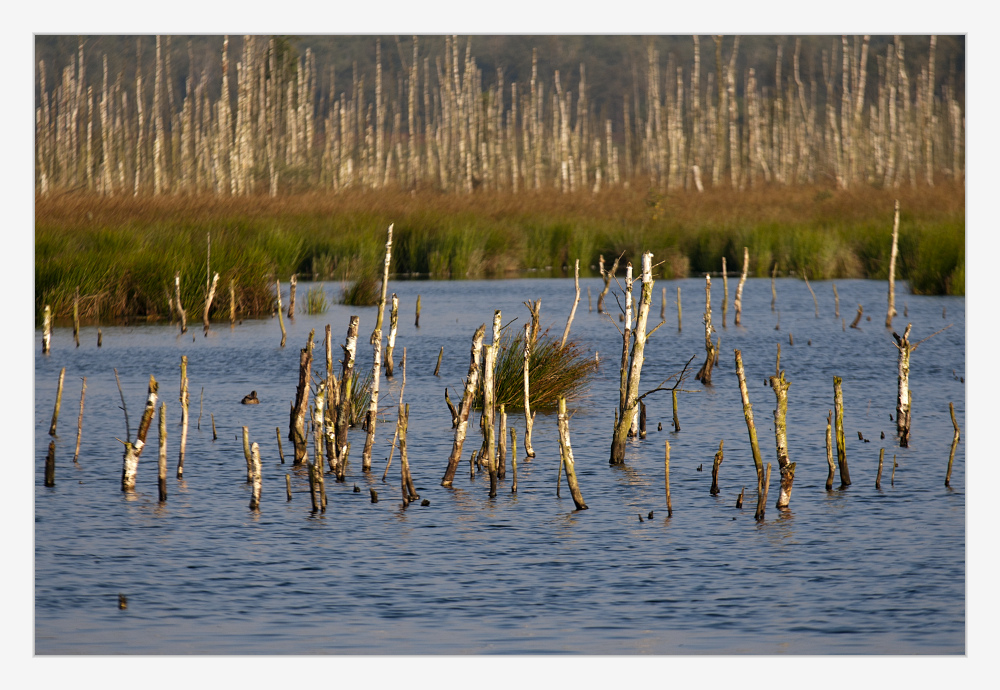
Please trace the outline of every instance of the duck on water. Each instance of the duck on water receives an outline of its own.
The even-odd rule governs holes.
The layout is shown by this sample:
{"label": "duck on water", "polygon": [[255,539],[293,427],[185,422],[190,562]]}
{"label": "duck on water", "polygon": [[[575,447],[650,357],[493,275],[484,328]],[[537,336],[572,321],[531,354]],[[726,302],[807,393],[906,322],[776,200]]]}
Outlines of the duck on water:
{"label": "duck on water", "polygon": [[241,402],[243,404],[259,404],[260,402],[258,398],[255,390],[248,395],[244,396]]}

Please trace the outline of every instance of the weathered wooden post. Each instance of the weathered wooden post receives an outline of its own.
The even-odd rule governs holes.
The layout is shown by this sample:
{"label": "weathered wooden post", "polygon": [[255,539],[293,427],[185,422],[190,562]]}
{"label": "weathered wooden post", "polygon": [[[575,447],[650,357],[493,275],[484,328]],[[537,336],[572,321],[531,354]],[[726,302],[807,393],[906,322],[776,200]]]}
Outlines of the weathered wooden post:
{"label": "weathered wooden post", "polygon": [[664,465],[665,469],[665,484],[666,500],[668,515],[668,517],[672,517],[672,509],[670,492],[669,475],[670,447],[669,440],[665,440],[665,461]]}
{"label": "weathered wooden post", "polygon": [[252,494],[249,506],[249,510],[259,511],[262,483],[261,462],[258,442],[254,442],[250,448],[252,471]]}
{"label": "weathered wooden post", "polygon": [[696,380],[701,381],[703,385],[711,385],[711,374],[713,366],[718,354],[717,348],[712,344],[712,334],[714,331],[711,320],[711,281],[710,274],[706,274],[706,304],[703,320],[705,327],[705,338],[706,360],[695,376]]}
{"label": "weathered wooden post", "polygon": [[825,487],[827,491],[832,491],[835,472],[835,466],[833,458],[832,441],[832,427],[831,425],[832,411],[828,411],[826,431],[826,453],[828,465],[828,475]]}
{"label": "weathered wooden post", "polygon": [[561,341],[560,347],[564,348],[568,339],[572,322],[575,316],[576,309],[580,299],[579,274],[579,258],[575,262],[575,297]]}
{"label": "weathered wooden post", "polygon": [[389,335],[386,348],[386,378],[391,379],[394,375],[394,369],[393,354],[397,332],[398,314],[398,300],[397,296],[394,292],[391,299],[390,326]]}
{"label": "weathered wooden post", "polygon": [[436,366],[434,372],[433,376],[439,376],[440,367],[443,357],[444,348],[445,347],[441,346],[437,360]]}
{"label": "weathered wooden post", "polygon": [[505,479],[506,473],[507,420],[505,410],[505,404],[501,403],[499,413],[498,443],[497,474],[499,480]]}
{"label": "weathered wooden post", "polygon": [[470,364],[457,425],[452,449],[441,485],[445,487],[451,487],[457,467],[460,461],[468,424],[468,418],[478,380],[482,342],[485,332],[485,324],[482,324],[476,331],[473,337],[470,358]]}
{"label": "weathered wooden post", "polygon": [[351,415],[352,381],[357,344],[357,336],[359,328],[359,316],[351,316],[345,343],[342,347],[344,354],[340,383],[340,396],[336,426],[336,444],[338,460],[338,482],[341,476],[342,466],[345,461],[344,450],[348,443],[348,429]]}
{"label": "weathered wooden post", "polygon": [[46,458],[44,477],[44,486],[49,487],[55,486],[55,442],[54,441],[50,441]]}
{"label": "weathered wooden post", "polygon": [[42,354],[50,354],[51,335],[52,321],[50,305],[46,304],[43,311],[43,322],[42,345]]}
{"label": "weathered wooden post", "polygon": [[681,287],[677,286],[677,293],[676,301],[677,309],[678,332],[682,332],[682,312],[681,291]]}
{"label": "weathered wooden post", "polygon": [[279,453],[281,464],[285,463],[281,441],[280,431],[280,427],[276,427],[276,434]]}
{"label": "weathered wooden post", "polygon": [[181,332],[186,334],[186,312],[181,305],[180,288],[180,273],[178,270],[175,274],[175,299],[176,307],[181,319]]}
{"label": "weathered wooden post", "polygon": [[604,299],[610,288],[610,281],[614,278],[621,257],[616,258],[609,272],[605,271],[603,255],[599,255],[599,264],[600,274],[604,282],[604,286],[599,296],[597,309],[598,313],[604,313]]}
{"label": "weathered wooden post", "polygon": [[161,402],[159,410],[158,424],[158,478],[159,500],[161,503],[167,501],[167,486],[166,482],[167,470],[167,439],[166,410],[165,403]]}
{"label": "weathered wooden post", "polygon": [[[560,396],[559,401],[558,424],[561,456],[563,459],[567,482],[573,500],[577,510],[584,510],[588,508],[584,501],[580,490],[575,472],[575,467],[568,426],[569,417],[567,411],[565,398]],[[650,290],[650,301],[651,299],[651,288]]]}
{"label": "weathered wooden post", "polygon": [[666,286],[661,287],[661,308],[660,315],[661,321],[665,319],[666,299]]}
{"label": "weathered wooden post", "polygon": [[515,426],[511,426],[509,430],[510,431],[511,445],[511,460],[513,477],[512,482],[512,493],[517,493],[517,438]]}
{"label": "weathered wooden post", "polygon": [[324,435],[323,430],[324,426],[326,395],[326,386],[320,383],[316,388],[314,399],[312,424],[314,444],[314,460],[317,464],[321,472],[323,467],[323,443]]}
{"label": "weathered wooden post", "polygon": [[135,487],[138,461],[145,444],[146,437],[154,414],[157,400],[158,385],[154,378],[151,374],[149,384],[147,401],[137,433],[137,440],[133,443],[125,441],[125,452],[123,456],[123,465],[121,485],[122,491],[133,491]]}
{"label": "weathered wooden post", "polygon": [[[309,386],[313,354],[313,341],[315,330],[311,329],[306,346],[300,350],[299,377],[295,400],[291,406],[288,439],[293,443],[294,457],[293,464],[298,465],[306,463],[308,454],[307,443],[306,418],[308,410]],[[356,324],[356,317],[352,317],[352,324]]]}
{"label": "weathered wooden post", "polygon": [[763,480],[763,465],[760,453],[756,430],[754,422],[752,409],[747,388],[741,351],[737,349],[734,350],[736,367],[744,414],[749,436],[753,458],[757,475],[759,489]]}
{"label": "weathered wooden post", "polygon": [[204,334],[206,337],[210,328],[209,314],[211,306],[216,290],[219,277],[219,273],[215,273],[210,286],[203,313],[203,322]]}
{"label": "weathered wooden post", "polygon": [[80,409],[78,419],[78,430],[76,438],[75,450],[73,459],[74,463],[78,463],[79,452],[82,434],[82,426],[86,388],[86,377],[82,377],[82,386],[80,402]]}
{"label": "weathered wooden post", "polygon": [[525,451],[525,457],[531,458],[535,456],[531,441],[533,422],[533,415],[531,414],[529,396],[529,364],[532,341],[530,325],[526,323],[524,329],[523,383],[524,397],[525,433],[524,439]]}
{"label": "weathered wooden post", "polygon": [[290,279],[290,286],[289,305],[287,314],[290,319],[294,319],[295,311],[295,301],[297,285],[297,274],[293,274]]}
{"label": "weathered wooden post", "polygon": [[715,455],[713,460],[712,475],[712,484],[710,490],[710,495],[717,495],[720,491],[718,480],[719,470],[723,460],[723,444],[724,440],[720,440],[719,449]]}
{"label": "weathered wooden post", "polygon": [[780,477],[780,484],[779,495],[776,507],[780,509],[788,506],[794,478],[796,463],[790,462],[788,456],[786,426],[787,404],[787,393],[790,383],[785,380],[784,370],[780,370],[777,376],[770,377],[770,384],[775,393],[777,405],[774,413],[776,446]]}
{"label": "weathered wooden post", "polygon": [[177,472],[177,479],[183,478],[183,468],[189,420],[189,384],[187,374],[187,365],[188,361],[186,355],[182,355],[181,360],[180,388],[179,401],[181,409],[181,434]]}
{"label": "weathered wooden post", "polygon": [[292,499],[292,495],[290,475],[287,472],[285,476],[286,482],[286,502],[290,502]]}
{"label": "weathered wooden post", "polygon": [[841,377],[833,376],[834,388],[834,416],[838,463],[841,480],[841,488],[847,487],[851,484],[846,457],[846,444],[843,426],[843,417],[844,413],[843,404],[843,396],[841,387],[842,381]]}
{"label": "weathered wooden post", "polygon": [[497,473],[498,475],[496,452],[494,410],[495,404],[494,376],[497,356],[499,352],[501,323],[501,310],[495,310],[492,328],[493,341],[490,346],[485,348],[485,355],[483,389],[483,408],[482,415],[485,451],[487,462],[487,467],[490,478],[490,487],[489,498],[496,498]]}
{"label": "weathered wooden post", "polygon": [[853,321],[850,325],[851,328],[857,329],[863,313],[863,306],[859,304],[857,312],[855,317]]}
{"label": "weathered wooden post", "polygon": [[728,276],[725,256],[721,257],[722,265],[722,273],[724,292],[722,304],[722,322],[723,328],[726,328],[726,321],[728,306]]}
{"label": "weathered wooden post", "polygon": [[410,490],[408,483],[408,457],[406,443],[406,432],[408,424],[408,402],[406,405],[400,404],[397,419],[397,430],[399,439],[400,457],[400,466],[402,507],[406,508],[411,501]]}
{"label": "weathered wooden post", "polygon": [[835,283],[832,284],[835,301],[835,319],[840,319],[839,304],[839,295]]}
{"label": "weathered wooden post", "polygon": [[75,290],[73,304],[73,333],[76,347],[80,346],[79,337],[79,286],[77,286]]}
{"label": "weathered wooden post", "polygon": [[888,280],[888,308],[885,326],[891,329],[893,316],[897,313],[895,309],[895,267],[898,249],[899,209],[899,200],[895,201],[893,228]]}
{"label": "weathered wooden post", "polygon": [[769,490],[769,485],[771,470],[771,463],[769,462],[766,469],[763,480],[762,485],[759,484],[757,509],[755,515],[755,520],[759,522],[764,520],[765,514],[767,497]]}
{"label": "weathered wooden post", "polygon": [[676,432],[680,432],[680,427],[678,413],[678,407],[677,392],[676,388],[672,390],[672,410],[674,430]]}
{"label": "weathered wooden post", "polygon": [[744,247],[743,263],[741,277],[737,287],[736,295],[734,301],[735,316],[734,317],[734,325],[739,326],[741,323],[742,294],[748,271],[749,257],[748,247]]}
{"label": "weathered wooden post", "polygon": [[880,447],[878,466],[875,487],[878,491],[881,488],[880,484],[881,480],[883,465],[884,453],[885,449]]}
{"label": "weathered wooden post", "polygon": [[217,440],[217,434],[216,427],[214,419],[214,413],[210,413],[211,422],[212,430],[212,438],[213,442]]}
{"label": "weathered wooden post", "polygon": [[421,308],[421,298],[418,293],[416,301],[415,318],[415,327],[419,328],[419,324]]}
{"label": "weathered wooden post", "polygon": [[950,488],[950,479],[954,457],[960,438],[960,431],[956,419],[954,411],[953,403],[949,402],[949,408],[954,430],[953,440],[951,446],[945,482],[945,486]]}
{"label": "weathered wooden post", "polygon": [[771,310],[773,313],[776,309],[776,295],[775,280],[777,272],[777,262],[775,262],[772,270],[771,279],[771,291],[772,293]]}
{"label": "weathered wooden post", "polygon": [[[647,338],[646,327],[652,299],[652,292],[654,284],[651,265],[652,253],[646,251],[642,256],[642,289],[637,317],[631,361],[626,374],[625,359],[622,368],[622,390],[624,394],[619,397],[623,402],[620,407],[619,416],[611,446],[610,464],[622,464],[624,460],[625,447],[627,436],[638,411],[639,386],[641,371],[644,361],[644,350]],[[623,339],[624,347],[627,352],[629,330],[627,322]],[[629,301],[627,296],[627,312],[629,309]]]}
{"label": "weathered wooden post", "polygon": [[807,273],[806,269],[804,267],[802,270],[803,279],[811,295],[814,302],[815,318],[819,318],[818,303],[815,293],[811,287],[808,280]]}
{"label": "weathered wooden post", "polygon": [[248,427],[246,426],[242,426],[242,441],[243,449],[247,471],[247,483],[252,482],[252,473],[253,473],[250,449],[250,445]]}
{"label": "weathered wooden post", "polygon": [[60,372],[58,382],[56,399],[52,418],[49,431],[49,435],[54,437],[57,436],[57,423],[61,405],[61,400],[63,389],[65,371],[65,367],[63,367]]}
{"label": "weathered wooden post", "polygon": [[898,386],[896,408],[896,422],[898,442],[900,447],[908,447],[910,428],[910,399],[909,386],[910,356],[917,345],[910,345],[909,338],[912,324],[908,324],[902,337],[893,331],[896,347],[898,351],[898,357],[897,374]]}
{"label": "weathered wooden post", "polygon": [[280,346],[282,349],[285,345],[286,341],[286,330],[284,325],[281,298],[280,280],[276,279],[277,314],[282,335]]}
{"label": "weathered wooden post", "polygon": [[379,381],[381,373],[381,340],[382,334],[380,329],[376,328],[371,337],[371,342],[373,349],[372,379],[369,406],[366,417],[366,438],[362,455],[362,471],[369,472],[371,468],[371,452],[374,441],[378,407],[379,393]]}

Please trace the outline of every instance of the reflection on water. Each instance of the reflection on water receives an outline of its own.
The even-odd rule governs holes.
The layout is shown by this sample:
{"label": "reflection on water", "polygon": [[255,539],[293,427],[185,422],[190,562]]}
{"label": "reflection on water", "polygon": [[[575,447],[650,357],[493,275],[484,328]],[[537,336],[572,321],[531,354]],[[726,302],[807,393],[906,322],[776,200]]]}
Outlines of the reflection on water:
{"label": "reflection on water", "polygon": [[[214,325],[208,337],[182,338],[170,324],[104,329],[103,348],[96,349],[96,329],[83,329],[78,350],[68,328],[55,331],[51,355],[35,359],[35,640],[37,653],[371,654],[464,653],[963,653],[965,649],[965,390],[964,298],[906,296],[914,342],[953,322],[956,326],[925,342],[912,360],[913,428],[910,449],[893,445],[896,357],[890,333],[874,321],[842,330],[828,283],[812,283],[821,307],[818,320],[804,282],[779,280],[780,332],[770,308],[770,279],[749,280],[744,292],[743,327],[716,325],[724,345],[709,389],[679,397],[682,431],[673,434],[670,395],[646,397],[648,438],[629,441],[625,466],[608,466],[613,411],[618,399],[618,359],[604,359],[570,422],[577,475],[589,511],[576,511],[564,479],[557,499],[558,440],[555,415],[539,410],[532,441],[538,457],[523,458],[523,414],[507,411],[518,436],[518,492],[511,493],[511,468],[490,500],[488,472],[468,476],[468,455],[480,445],[478,417],[473,417],[453,490],[439,487],[454,436],[442,390],[461,391],[472,332],[498,309],[524,323],[523,300],[543,298],[542,324],[561,331],[574,295],[572,280],[535,280],[392,283],[404,313],[422,296],[421,329],[402,317],[395,348],[407,347],[408,453],[416,490],[431,505],[401,507],[398,451],[383,483],[400,377],[382,388],[386,422],[377,425],[372,474],[364,476],[356,457],[343,484],[327,473],[328,511],[313,515],[305,467],[292,465],[287,416],[297,381],[298,353],[312,328],[343,340],[350,314],[361,316],[358,363],[371,362],[367,340],[376,310],[334,305],[326,315],[287,319],[288,345],[282,350],[277,318]],[[117,368],[132,418],[141,412],[150,373],[171,413],[167,504],[157,502],[155,423],[139,467],[136,493],[120,493],[122,414],[112,368]],[[704,306],[704,281],[693,279],[668,283],[671,298],[680,284],[690,327],[677,334],[669,305],[667,323],[647,345],[642,388],[651,388],[703,352],[704,332],[694,326]],[[788,447],[797,472],[789,510],[778,510],[772,391],[760,383],[773,371],[777,341],[789,382]],[[851,487],[826,492],[825,427],[834,374],[842,377]],[[742,350],[762,455],[774,465],[766,520],[754,522],[756,478],[733,365],[733,347]],[[621,352],[620,335],[607,319],[580,306],[571,336],[590,351]],[[180,355],[188,355],[192,413],[182,481],[175,478],[180,435],[178,400]],[[241,427],[260,445],[264,480],[260,513],[250,511]],[[845,280],[837,285],[842,301],[877,314],[886,297],[884,283]],[[68,369],[56,448],[56,487],[42,486],[58,371]],[[72,466],[78,376],[88,381],[79,467]],[[942,486],[953,433],[947,404],[952,401],[964,437],[956,452],[950,490]],[[726,442],[718,496],[710,496],[711,464],[721,438]],[[663,464],[664,438],[671,443],[671,518],[666,515]],[[880,447],[886,448],[881,492],[873,488]],[[261,405],[238,403],[251,390],[257,390]],[[286,465],[279,458],[275,427],[281,429]],[[432,375],[441,346],[446,348],[439,377]],[[205,387],[201,429],[196,428],[201,387]],[[357,456],[364,431],[350,432]],[[118,593],[128,595],[128,610],[117,610]],[[286,501],[285,474],[291,477],[293,500]],[[734,507],[745,486],[744,508]]]}

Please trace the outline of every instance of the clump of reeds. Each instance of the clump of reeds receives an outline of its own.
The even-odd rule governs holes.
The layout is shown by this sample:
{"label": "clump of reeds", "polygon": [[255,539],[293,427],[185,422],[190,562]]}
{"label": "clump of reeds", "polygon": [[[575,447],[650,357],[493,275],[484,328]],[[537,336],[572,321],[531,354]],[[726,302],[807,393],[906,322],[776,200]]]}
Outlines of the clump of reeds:
{"label": "clump of reeds", "polygon": [[323,314],[327,312],[328,306],[324,286],[320,285],[318,286],[310,287],[307,292],[306,299],[306,313],[311,315],[316,314]]}
{"label": "clump of reeds", "polygon": [[378,304],[380,284],[373,275],[365,275],[347,284],[342,290],[341,302],[346,305],[355,306],[374,306]]}
{"label": "clump of reeds", "polygon": [[[565,346],[561,346],[559,337],[552,335],[547,330],[539,334],[531,348],[529,358],[529,400],[531,408],[557,408],[560,396],[570,401],[578,399],[586,390],[589,378],[594,370],[593,358],[572,341],[568,341]],[[522,410],[524,405],[523,368],[524,346],[524,332],[509,326],[502,330],[494,377],[495,397],[496,406],[505,405],[507,410]],[[482,406],[482,383],[480,382],[474,403],[477,408]]]}

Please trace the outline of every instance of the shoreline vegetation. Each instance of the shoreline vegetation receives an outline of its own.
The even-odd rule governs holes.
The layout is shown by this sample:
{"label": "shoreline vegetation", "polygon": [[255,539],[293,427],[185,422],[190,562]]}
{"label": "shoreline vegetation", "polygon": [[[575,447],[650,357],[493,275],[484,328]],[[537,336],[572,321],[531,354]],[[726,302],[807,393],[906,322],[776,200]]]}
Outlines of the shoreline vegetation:
{"label": "shoreline vegetation", "polygon": [[220,298],[213,302],[210,317],[229,318],[228,285],[233,281],[238,318],[269,315],[275,307],[274,279],[338,280],[347,284],[379,274],[386,226],[396,224],[391,272],[398,277],[473,278],[514,276],[531,269],[568,277],[578,257],[582,277],[595,276],[599,255],[637,263],[644,250],[656,255],[661,280],[719,271],[725,255],[730,274],[739,274],[744,246],[749,247],[751,276],[769,276],[776,261],[779,275],[817,280],[855,278],[887,280],[895,199],[901,207],[897,279],[908,280],[913,293],[964,295],[965,185],[941,179],[935,185],[881,189],[863,185],[841,190],[831,186],[760,186],[746,191],[710,187],[703,192],[663,192],[647,183],[566,194],[554,189],[513,193],[480,189],[468,195],[394,189],[225,197],[209,194],[159,196],[106,196],[84,193],[35,196],[35,319],[39,325],[46,303],[57,320],[71,318],[76,288],[80,290],[79,313],[83,322],[170,318],[175,273],[180,272],[183,308],[200,313],[207,297],[207,270],[220,273]]}

